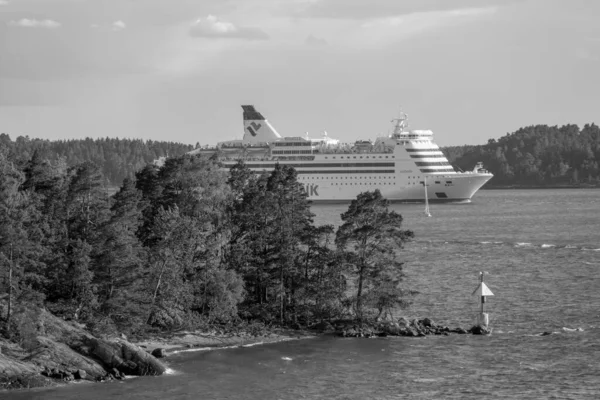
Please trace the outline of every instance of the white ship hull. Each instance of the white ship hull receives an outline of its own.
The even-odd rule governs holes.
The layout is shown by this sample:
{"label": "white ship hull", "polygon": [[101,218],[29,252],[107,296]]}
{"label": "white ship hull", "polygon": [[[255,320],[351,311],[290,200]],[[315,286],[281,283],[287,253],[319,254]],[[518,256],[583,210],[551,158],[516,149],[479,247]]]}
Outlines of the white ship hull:
{"label": "white ship hull", "polygon": [[[327,164],[340,165],[338,155],[334,161],[329,154],[326,160],[324,155],[317,156],[314,161],[303,161],[273,160],[272,164],[278,163],[282,165],[291,164],[298,172],[298,181],[304,185],[309,200],[316,202],[347,202],[355,199],[359,193],[379,189],[383,196],[391,201],[402,202],[425,202],[424,182],[427,182],[427,193],[429,202],[448,202],[469,201],[473,196],[493,175],[489,173],[466,172],[422,173],[415,165],[414,161],[406,156],[402,158],[396,154],[402,152],[403,148],[398,148],[393,154],[369,154],[369,160],[373,157],[395,157],[384,165],[395,164],[392,168],[388,166],[378,167],[373,166],[365,167],[345,167],[346,171],[342,173],[343,167],[323,167]],[[265,160],[257,161],[245,160],[246,165],[252,170],[258,173],[273,170],[265,167]],[[348,164],[355,164],[353,157],[363,157],[363,161],[368,161],[365,155],[342,155],[345,161],[349,156]],[[228,167],[235,165],[235,161],[223,162]]]}
{"label": "white ship hull", "polygon": [[316,202],[346,202],[355,199],[359,193],[378,189],[387,200],[409,202],[425,202],[425,191],[430,202],[467,201],[493,176],[479,163],[472,172],[456,172],[439,148],[433,141],[433,132],[426,130],[406,130],[406,114],[395,120],[396,124],[393,134],[386,137],[378,137],[374,144],[369,141],[359,141],[353,144],[344,144],[323,134],[322,138],[296,137],[282,137],[268,121],[252,106],[243,106],[244,139],[223,142],[213,148],[197,149],[189,153],[218,158],[225,168],[230,168],[242,159],[249,168],[257,173],[272,171],[277,163],[294,167],[298,174],[297,179],[304,187],[309,200]]}

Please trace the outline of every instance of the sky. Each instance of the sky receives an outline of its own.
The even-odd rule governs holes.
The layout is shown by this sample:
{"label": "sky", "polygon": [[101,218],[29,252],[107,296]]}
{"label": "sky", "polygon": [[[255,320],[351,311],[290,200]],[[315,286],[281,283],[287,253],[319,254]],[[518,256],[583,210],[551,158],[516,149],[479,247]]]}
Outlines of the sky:
{"label": "sky", "polygon": [[392,130],[390,121],[402,110],[408,114],[411,129],[432,129],[438,145],[482,144],[525,126],[537,124],[600,123],[600,23],[600,1],[594,0],[0,0],[0,131],[15,137],[58,139],[112,137],[160,140],[211,145],[243,136],[241,104],[253,104],[283,136],[320,135],[324,130],[345,142],[375,138]]}

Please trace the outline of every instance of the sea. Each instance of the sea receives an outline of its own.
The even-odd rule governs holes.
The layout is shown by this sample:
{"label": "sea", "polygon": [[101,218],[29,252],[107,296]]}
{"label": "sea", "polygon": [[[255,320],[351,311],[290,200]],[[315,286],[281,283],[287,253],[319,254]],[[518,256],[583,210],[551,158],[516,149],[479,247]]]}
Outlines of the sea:
{"label": "sea", "polygon": [[[486,283],[494,295],[485,302],[493,334],[486,336],[465,335],[431,336],[422,338],[392,337],[371,339],[322,337],[231,349],[179,353],[168,358],[169,374],[158,377],[143,377],[107,384],[73,384],[62,388],[0,393],[0,397],[15,399],[128,399],[530,399],[600,399],[600,190],[548,189],[544,190],[482,190],[467,204],[431,204],[431,218],[423,216],[424,204],[392,204],[392,208],[404,217],[404,228],[415,231],[415,239],[399,253],[405,263],[406,285],[419,292],[410,308],[397,313],[410,319],[428,317],[441,324],[469,328],[474,324],[480,307],[479,298],[472,295],[483,271]],[[340,225],[340,214],[347,209],[347,204],[313,205],[318,224]]]}

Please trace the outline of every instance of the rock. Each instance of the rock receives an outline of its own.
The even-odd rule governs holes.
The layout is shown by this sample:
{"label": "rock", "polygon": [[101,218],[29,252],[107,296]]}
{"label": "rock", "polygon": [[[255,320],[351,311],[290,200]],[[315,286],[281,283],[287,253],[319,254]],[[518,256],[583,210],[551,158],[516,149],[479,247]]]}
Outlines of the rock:
{"label": "rock", "polygon": [[328,322],[326,321],[322,321],[312,326],[312,330],[313,329],[324,332],[329,331],[333,331],[334,329],[334,327]]}
{"label": "rock", "polygon": [[77,369],[73,374],[74,378],[78,380],[82,380],[86,379],[87,375],[86,371],[81,369]]}
{"label": "rock", "polygon": [[428,318],[425,318],[421,320],[420,323],[425,327],[431,328],[431,327],[435,328],[436,326],[436,325],[432,320]]}
{"label": "rock", "polygon": [[124,376],[117,368],[113,368],[109,371],[109,375],[112,375],[113,378],[119,380],[123,379],[124,377]]}
{"label": "rock", "polygon": [[[79,353],[63,343],[58,343],[47,337],[38,337],[37,340],[39,346],[37,351],[24,359],[48,373],[45,377],[53,374],[49,371],[56,370],[52,373],[57,374],[66,367],[70,370],[84,370],[88,376],[97,377],[102,376],[106,373],[105,369],[90,357]],[[64,379],[64,376],[56,376],[57,379]],[[93,353],[88,355],[93,357]],[[81,349],[77,349],[82,352]]]}
{"label": "rock", "polygon": [[166,367],[161,362],[151,355],[149,354],[139,347],[126,341],[117,341],[121,346],[124,360],[133,362],[138,366],[134,374],[135,375],[161,375],[166,371]]}
{"label": "rock", "polygon": [[471,333],[475,335],[486,335],[490,333],[491,333],[491,331],[485,327],[478,325],[474,326],[468,331]]}
{"label": "rock", "polygon": [[407,318],[403,317],[402,317],[398,319],[398,323],[400,327],[405,329],[409,327],[410,327],[410,322]]}
{"label": "rock", "polygon": [[542,333],[541,332],[540,336],[545,336],[552,335],[552,332],[546,331]]}
{"label": "rock", "polygon": [[153,350],[151,354],[156,358],[163,358],[167,356],[165,349],[161,348],[157,348]]}
{"label": "rock", "polygon": [[110,342],[94,338],[88,340],[88,344],[93,354],[99,359],[110,369],[117,369],[127,374],[136,375],[161,375],[166,371],[166,367],[154,357],[141,348],[126,341],[120,339]]}
{"label": "rock", "polygon": [[453,328],[455,329],[450,330],[450,332],[461,334],[466,334],[469,332],[463,328],[459,327],[457,328]]}
{"label": "rock", "polygon": [[397,336],[401,335],[402,331],[398,324],[394,323],[395,324],[389,324],[382,327],[382,331],[390,335]]}
{"label": "rock", "polygon": [[406,333],[405,336],[412,337],[417,337],[418,335],[418,331],[411,327],[406,329]]}

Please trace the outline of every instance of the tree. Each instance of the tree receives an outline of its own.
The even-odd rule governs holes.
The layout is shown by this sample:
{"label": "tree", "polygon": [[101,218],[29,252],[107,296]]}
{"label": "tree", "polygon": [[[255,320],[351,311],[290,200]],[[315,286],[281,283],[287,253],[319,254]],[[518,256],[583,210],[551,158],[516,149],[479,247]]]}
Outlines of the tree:
{"label": "tree", "polygon": [[403,221],[402,216],[393,211],[389,211],[389,202],[381,196],[379,189],[372,192],[364,192],[358,195],[356,199],[352,201],[347,211],[341,215],[343,223],[338,229],[336,235],[336,244],[339,250],[344,252],[347,265],[351,268],[352,275],[356,280],[356,293],[355,310],[360,321],[365,317],[364,304],[365,297],[371,300],[371,305],[376,305],[382,302],[389,304],[390,294],[396,303],[402,304],[402,297],[403,293],[396,284],[403,280],[402,263],[397,260],[397,251],[402,248],[404,243],[414,236],[412,231],[400,229]]}
{"label": "tree", "polygon": [[0,150],[0,269],[3,273],[8,301],[6,328],[10,331],[11,317],[15,300],[23,294],[32,294],[39,299],[39,291],[43,283],[42,272],[43,264],[39,261],[43,250],[39,243],[41,239],[41,232],[38,225],[40,215],[36,207],[35,196],[31,193],[18,190],[25,180],[25,176],[8,157],[5,150]]}
{"label": "tree", "polygon": [[142,221],[142,216],[140,208],[141,193],[135,188],[135,183],[130,179],[126,177],[120,190],[114,195],[110,219],[103,225],[99,256],[96,264],[94,281],[98,285],[102,311],[116,323],[130,325],[134,316],[139,316],[141,311],[137,291],[137,287],[143,273],[143,267],[146,257],[145,251],[136,234]]}

